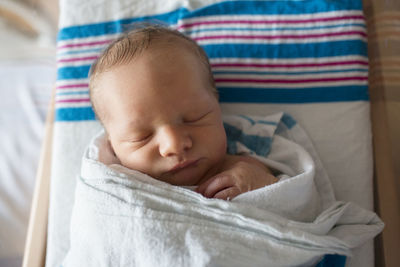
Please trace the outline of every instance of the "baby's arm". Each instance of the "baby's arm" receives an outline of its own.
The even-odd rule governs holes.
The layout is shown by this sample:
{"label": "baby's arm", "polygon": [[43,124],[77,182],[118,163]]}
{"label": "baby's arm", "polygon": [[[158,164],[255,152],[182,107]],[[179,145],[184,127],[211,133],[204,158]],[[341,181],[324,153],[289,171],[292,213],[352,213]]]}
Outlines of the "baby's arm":
{"label": "baby's arm", "polygon": [[232,199],[242,193],[257,189],[277,182],[278,180],[266,166],[256,159],[248,156],[227,155],[227,159],[220,173],[208,179],[197,188],[197,192],[209,198],[216,198],[228,200]]}

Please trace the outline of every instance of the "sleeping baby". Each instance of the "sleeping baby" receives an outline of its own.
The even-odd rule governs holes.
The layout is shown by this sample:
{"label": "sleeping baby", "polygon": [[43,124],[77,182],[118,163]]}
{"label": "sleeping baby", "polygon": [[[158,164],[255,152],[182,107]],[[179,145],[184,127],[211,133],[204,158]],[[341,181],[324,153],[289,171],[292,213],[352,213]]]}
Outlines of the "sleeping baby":
{"label": "sleeping baby", "polygon": [[175,30],[159,26],[148,26],[128,32],[110,44],[93,65],[91,69],[89,86],[91,101],[96,114],[104,127],[109,145],[122,166],[147,174],[154,178],[173,185],[195,187],[197,192],[206,197],[229,200],[243,193],[273,184],[278,181],[267,166],[253,157],[242,155],[227,155],[227,139],[221,115],[217,92],[206,53],[194,41]]}
{"label": "sleeping baby", "polygon": [[[211,72],[205,52],[190,39],[175,31],[160,27],[151,26],[129,32],[111,44],[93,65],[90,77],[90,93],[94,109],[105,129],[94,138],[83,155],[81,172],[77,184],[71,220],[70,247],[62,266],[306,266],[313,266],[329,254],[339,254],[339,259],[351,255],[351,250],[377,234],[382,228],[382,223],[376,215],[353,204],[335,200],[329,178],[317,157],[306,134],[289,115],[282,112],[261,116],[223,116],[223,121]],[[271,170],[287,177],[275,178]],[[195,187],[197,193],[182,187]]]}

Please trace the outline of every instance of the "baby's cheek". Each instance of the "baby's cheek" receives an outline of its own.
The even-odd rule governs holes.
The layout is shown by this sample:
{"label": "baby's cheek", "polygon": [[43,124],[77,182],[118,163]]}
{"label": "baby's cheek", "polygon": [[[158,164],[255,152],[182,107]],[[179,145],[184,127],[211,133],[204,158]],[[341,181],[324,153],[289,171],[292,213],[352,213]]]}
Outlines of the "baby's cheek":
{"label": "baby's cheek", "polygon": [[223,138],[222,140],[221,138],[219,145],[220,143],[219,149],[221,154],[223,154],[225,156],[227,153],[227,142],[225,138]]}
{"label": "baby's cheek", "polygon": [[123,165],[128,168],[142,172],[151,175],[153,175],[153,170],[152,168],[154,164],[150,163],[155,161],[154,160],[149,153],[139,153],[136,151],[133,152],[129,152],[125,153],[124,158],[122,161],[120,158],[122,165]]}
{"label": "baby's cheek", "polygon": [[221,127],[220,131],[221,131],[219,143],[220,145],[220,149],[224,151],[225,154],[227,150],[227,138],[226,133],[224,127]]}
{"label": "baby's cheek", "polygon": [[223,131],[222,133],[217,136],[215,136],[214,143],[215,141],[214,145],[216,152],[220,158],[225,157],[227,150],[227,142],[225,132]]}

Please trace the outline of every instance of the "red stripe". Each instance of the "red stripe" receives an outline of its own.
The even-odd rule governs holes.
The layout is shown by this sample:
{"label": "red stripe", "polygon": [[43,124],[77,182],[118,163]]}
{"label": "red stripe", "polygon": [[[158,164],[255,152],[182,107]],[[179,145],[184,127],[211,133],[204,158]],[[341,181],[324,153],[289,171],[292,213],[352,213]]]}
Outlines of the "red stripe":
{"label": "red stripe", "polygon": [[90,102],[90,99],[88,98],[84,98],[86,99],[68,99],[60,100],[56,100],[56,103],[71,103],[86,102]]}
{"label": "red stripe", "polygon": [[338,78],[326,78],[312,79],[294,80],[272,79],[234,79],[220,78],[216,78],[215,81],[216,83],[221,82],[225,82],[246,83],[302,83],[321,82],[325,82],[344,81],[355,80],[359,80],[363,81],[368,79],[368,77],[342,77]]}
{"label": "red stripe", "polygon": [[92,56],[90,57],[85,57],[75,58],[65,59],[61,59],[56,62],[60,63],[71,62],[77,61],[90,60],[94,60],[98,58],[98,56]]}
{"label": "red stripe", "polygon": [[358,19],[364,19],[364,16],[360,15],[354,15],[352,16],[333,17],[327,18],[308,19],[298,20],[300,19],[292,20],[287,20],[289,19],[283,20],[232,20],[210,21],[203,21],[192,23],[184,24],[179,26],[178,29],[183,28],[189,28],[195,26],[201,25],[220,24],[235,24],[239,23],[254,24],[281,24],[285,23],[290,24],[320,22],[333,21],[337,20]]}
{"label": "red stripe", "polygon": [[59,49],[67,48],[78,47],[87,46],[98,45],[107,44],[111,42],[113,40],[106,40],[102,41],[90,42],[85,43],[69,44],[63,45],[56,47]]}
{"label": "red stripe", "polygon": [[88,84],[86,83],[82,83],[84,84],[77,84],[63,85],[55,87],[58,89],[65,89],[78,87],[81,88],[88,87]]}
{"label": "red stripe", "polygon": [[364,61],[361,61],[356,60],[352,61],[331,62],[321,63],[310,63],[288,64],[265,64],[249,63],[251,64],[245,63],[215,63],[210,65],[214,68],[223,67],[250,67],[263,68],[267,67],[274,68],[280,68],[285,67],[283,68],[305,67],[318,67],[327,66],[346,65],[350,65],[355,64],[368,66],[368,62]]}
{"label": "red stripe", "polygon": [[328,37],[346,35],[351,35],[356,34],[365,37],[367,36],[366,33],[358,31],[350,31],[346,32],[330,33],[323,34],[319,34],[297,35],[280,35],[276,36],[264,35],[257,36],[253,35],[224,35],[212,36],[194,37],[193,39],[197,41],[215,39],[268,39],[266,40],[273,39],[290,39],[290,38],[294,39],[315,38],[324,37]]}

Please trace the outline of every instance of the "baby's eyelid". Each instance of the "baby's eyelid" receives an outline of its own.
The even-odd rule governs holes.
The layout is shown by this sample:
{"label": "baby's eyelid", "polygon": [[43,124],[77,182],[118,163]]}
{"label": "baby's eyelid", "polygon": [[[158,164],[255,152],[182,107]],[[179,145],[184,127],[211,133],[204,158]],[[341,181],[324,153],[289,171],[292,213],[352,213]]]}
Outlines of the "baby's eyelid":
{"label": "baby's eyelid", "polygon": [[192,123],[198,121],[202,119],[212,112],[213,111],[210,111],[206,113],[194,118],[195,119],[185,119],[184,122],[188,123]]}
{"label": "baby's eyelid", "polygon": [[145,141],[153,135],[150,133],[151,134],[143,135],[143,137],[135,138],[131,140],[131,142],[136,143],[143,142]]}

